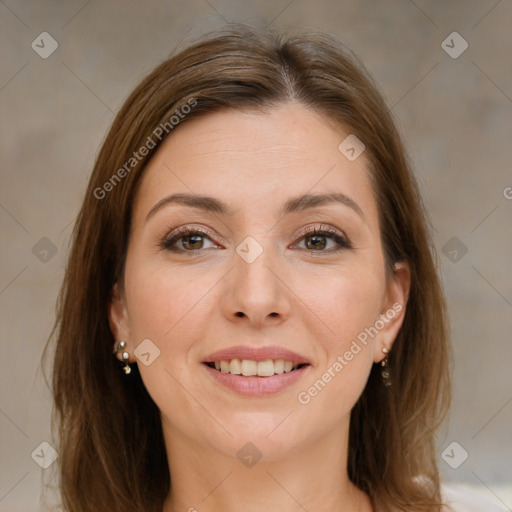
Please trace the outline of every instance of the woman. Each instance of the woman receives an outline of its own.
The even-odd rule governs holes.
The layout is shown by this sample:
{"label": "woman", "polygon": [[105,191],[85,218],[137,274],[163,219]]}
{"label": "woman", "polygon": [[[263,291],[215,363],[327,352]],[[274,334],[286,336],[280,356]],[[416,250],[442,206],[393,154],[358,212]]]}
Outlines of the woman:
{"label": "woman", "polygon": [[100,152],[75,226],[72,249],[59,303],[53,385],[60,440],[60,487],[65,511],[149,512],[261,510],[354,511],[444,511],[433,435],[447,410],[449,399],[448,345],[445,307],[420,196],[401,141],[385,103],[359,60],[331,36],[310,33],[291,37],[237,25],[209,36],[162,63],[139,84],[118,113]]}

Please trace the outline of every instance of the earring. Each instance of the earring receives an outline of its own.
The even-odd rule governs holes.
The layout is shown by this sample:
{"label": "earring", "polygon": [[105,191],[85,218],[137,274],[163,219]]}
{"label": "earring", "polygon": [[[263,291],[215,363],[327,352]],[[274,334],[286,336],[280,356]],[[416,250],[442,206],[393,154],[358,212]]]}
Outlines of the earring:
{"label": "earring", "polygon": [[[129,358],[130,357],[128,352],[124,351],[123,351],[121,356],[125,365],[123,368],[124,371],[127,375],[131,373],[131,367],[128,362]],[[120,351],[122,351],[126,346],[126,341],[120,341],[116,348],[114,349],[113,353],[116,354]]]}
{"label": "earring", "polygon": [[381,369],[381,374],[382,380],[385,386],[391,386],[392,382],[391,379],[391,375],[388,357],[389,351],[388,347],[383,347],[382,352],[387,355],[386,356],[381,362],[382,370]]}

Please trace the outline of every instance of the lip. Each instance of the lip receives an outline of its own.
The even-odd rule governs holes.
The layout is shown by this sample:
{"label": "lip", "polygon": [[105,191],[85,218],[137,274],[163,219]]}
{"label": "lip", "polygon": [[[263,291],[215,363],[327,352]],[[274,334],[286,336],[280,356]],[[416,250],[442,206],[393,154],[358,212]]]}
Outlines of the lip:
{"label": "lip", "polygon": [[309,360],[303,356],[292,351],[278,346],[255,347],[245,346],[235,346],[220,350],[211,354],[202,361],[204,363],[210,363],[223,360],[242,359],[257,361],[274,360],[280,360],[290,361],[296,364],[311,364]]}
{"label": "lip", "polygon": [[295,370],[286,373],[278,374],[268,377],[246,376],[235,375],[228,373],[223,373],[202,363],[202,366],[216,381],[235,392],[241,395],[253,397],[264,397],[270,395],[276,394],[291,386],[304,376],[305,373],[309,371],[310,365],[304,366]]}
{"label": "lip", "polygon": [[[242,395],[255,397],[272,395],[280,392],[296,383],[308,370],[311,364],[307,358],[293,351],[277,346],[254,347],[239,345],[216,351],[205,358],[202,365],[207,372],[221,384],[235,392]],[[222,373],[206,364],[233,359],[263,361],[271,359],[289,361],[295,364],[305,364],[302,367],[289,372],[278,374],[268,377],[234,375],[229,373]]]}

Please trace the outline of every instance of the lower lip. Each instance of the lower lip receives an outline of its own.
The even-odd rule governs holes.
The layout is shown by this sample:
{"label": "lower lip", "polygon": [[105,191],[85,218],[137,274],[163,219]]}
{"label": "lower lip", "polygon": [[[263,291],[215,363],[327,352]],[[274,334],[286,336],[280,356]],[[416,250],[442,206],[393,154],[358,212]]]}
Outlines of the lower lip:
{"label": "lower lip", "polygon": [[274,375],[269,377],[247,376],[234,375],[229,373],[222,373],[222,372],[203,364],[204,368],[221,384],[242,395],[255,397],[275,394],[291,386],[299,380],[309,368],[309,364],[293,371]]}

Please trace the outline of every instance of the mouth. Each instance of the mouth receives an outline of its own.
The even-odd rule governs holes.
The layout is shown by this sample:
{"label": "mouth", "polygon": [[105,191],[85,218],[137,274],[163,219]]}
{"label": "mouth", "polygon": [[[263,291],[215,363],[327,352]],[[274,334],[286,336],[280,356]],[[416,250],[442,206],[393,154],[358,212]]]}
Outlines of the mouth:
{"label": "mouth", "polygon": [[210,376],[222,386],[240,395],[255,397],[263,397],[276,394],[292,386],[310,371],[311,362],[303,356],[289,350],[276,346],[257,347],[245,345],[220,350],[210,355],[202,361],[202,365]]}
{"label": "mouth", "polygon": [[309,363],[294,363],[296,362],[280,359],[269,359],[261,361],[234,358],[230,360],[228,359],[213,361],[204,363],[205,365],[222,373],[247,377],[258,377],[265,378],[286,373],[290,373],[309,365]]}

